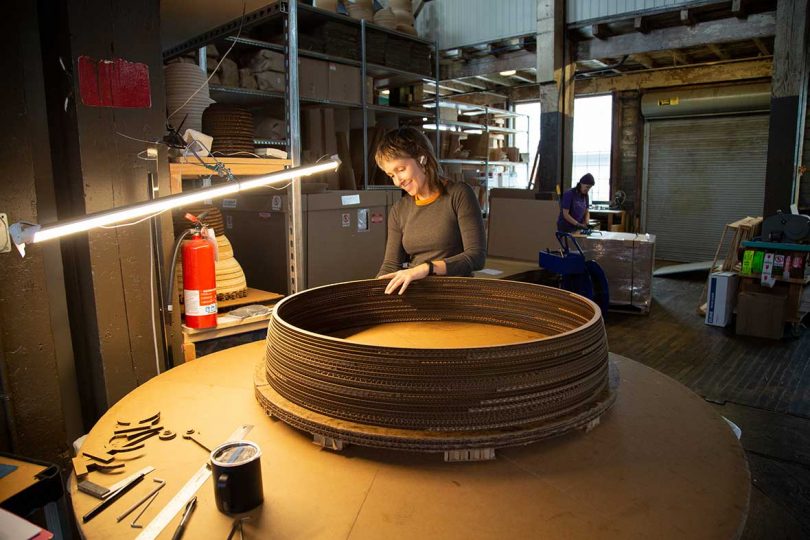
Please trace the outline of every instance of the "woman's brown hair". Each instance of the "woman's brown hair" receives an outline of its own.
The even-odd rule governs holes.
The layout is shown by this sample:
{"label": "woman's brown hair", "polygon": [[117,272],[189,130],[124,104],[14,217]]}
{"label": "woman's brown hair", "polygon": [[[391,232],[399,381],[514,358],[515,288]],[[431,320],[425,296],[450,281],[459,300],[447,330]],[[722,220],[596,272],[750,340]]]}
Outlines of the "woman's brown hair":
{"label": "woman's brown hair", "polygon": [[425,160],[423,166],[428,184],[431,190],[446,193],[445,183],[441,178],[441,168],[436,157],[431,143],[424,133],[413,127],[404,127],[386,132],[375,150],[375,160],[380,169],[384,160],[411,158],[419,162],[423,156]]}

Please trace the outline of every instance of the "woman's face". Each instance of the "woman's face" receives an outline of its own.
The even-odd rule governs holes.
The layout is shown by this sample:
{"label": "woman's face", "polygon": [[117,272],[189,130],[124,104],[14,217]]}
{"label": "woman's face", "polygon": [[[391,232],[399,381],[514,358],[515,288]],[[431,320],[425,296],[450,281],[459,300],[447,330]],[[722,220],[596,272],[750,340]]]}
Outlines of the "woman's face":
{"label": "woman's face", "polygon": [[580,191],[583,195],[587,195],[590,190],[592,187],[592,185],[586,184],[580,184]]}
{"label": "woman's face", "polygon": [[411,158],[393,158],[395,159],[383,160],[380,164],[381,169],[392,179],[394,185],[404,190],[411,196],[415,196],[419,195],[420,198],[427,198],[430,194],[426,176],[424,170],[415,159]]}

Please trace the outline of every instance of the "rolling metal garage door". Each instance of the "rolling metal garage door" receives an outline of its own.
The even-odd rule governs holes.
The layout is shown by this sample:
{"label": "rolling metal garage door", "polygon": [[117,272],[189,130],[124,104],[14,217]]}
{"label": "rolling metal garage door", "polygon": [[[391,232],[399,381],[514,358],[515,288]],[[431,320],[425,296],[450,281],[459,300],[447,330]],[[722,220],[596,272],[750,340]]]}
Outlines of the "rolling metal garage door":
{"label": "rolling metal garage door", "polygon": [[746,115],[652,120],[645,123],[644,226],[646,232],[656,235],[656,258],[682,262],[712,261],[725,225],[744,217],[761,215],[764,197],[769,117],[766,113]]}

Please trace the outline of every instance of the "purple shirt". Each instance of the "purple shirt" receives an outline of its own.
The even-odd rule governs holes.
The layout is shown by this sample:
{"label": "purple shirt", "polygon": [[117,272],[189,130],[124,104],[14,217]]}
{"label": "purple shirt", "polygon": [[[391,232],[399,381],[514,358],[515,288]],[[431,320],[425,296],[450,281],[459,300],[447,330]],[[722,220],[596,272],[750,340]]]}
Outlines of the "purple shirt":
{"label": "purple shirt", "polygon": [[584,219],[589,205],[588,196],[577,192],[577,188],[575,187],[564,192],[560,202],[560,212],[557,223],[557,231],[570,232],[576,231],[576,227],[567,222],[563,216],[562,209],[568,209],[570,214],[577,222],[582,223]]}

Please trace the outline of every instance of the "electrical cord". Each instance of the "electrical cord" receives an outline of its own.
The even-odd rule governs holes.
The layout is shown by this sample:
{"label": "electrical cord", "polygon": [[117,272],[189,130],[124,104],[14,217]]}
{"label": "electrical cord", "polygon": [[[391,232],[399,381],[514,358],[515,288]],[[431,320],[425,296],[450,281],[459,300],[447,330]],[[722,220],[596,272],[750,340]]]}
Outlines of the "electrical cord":
{"label": "electrical cord", "polygon": [[158,348],[155,315],[155,279],[154,256],[154,243],[153,236],[150,231],[149,237],[150,265],[150,308],[151,320],[155,358],[156,374],[161,374],[160,361],[160,356]]}
{"label": "electrical cord", "polygon": [[161,210],[161,211],[151,215],[142,218],[138,220],[133,222],[115,225],[103,226],[105,225],[100,225],[99,228],[108,229],[114,229],[136,225],[159,215],[167,211],[168,210]]}

